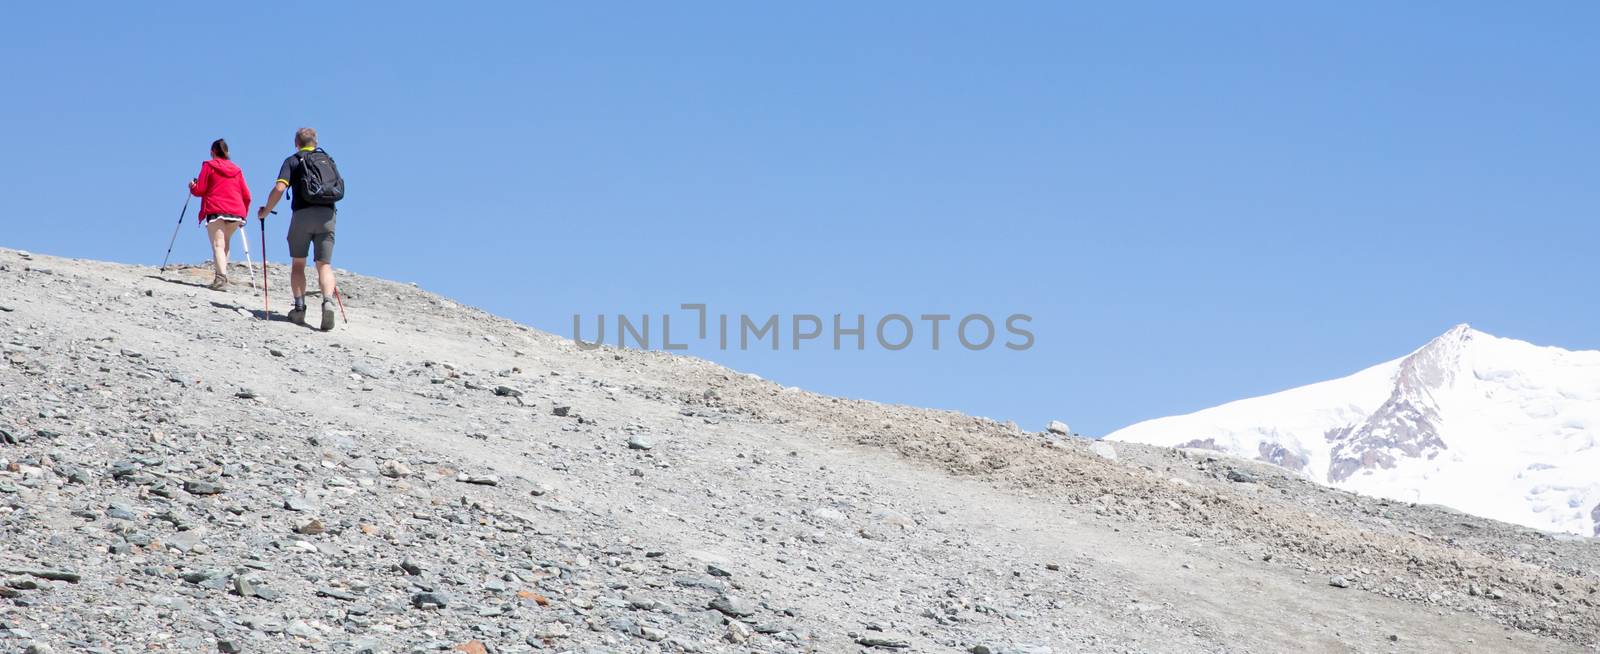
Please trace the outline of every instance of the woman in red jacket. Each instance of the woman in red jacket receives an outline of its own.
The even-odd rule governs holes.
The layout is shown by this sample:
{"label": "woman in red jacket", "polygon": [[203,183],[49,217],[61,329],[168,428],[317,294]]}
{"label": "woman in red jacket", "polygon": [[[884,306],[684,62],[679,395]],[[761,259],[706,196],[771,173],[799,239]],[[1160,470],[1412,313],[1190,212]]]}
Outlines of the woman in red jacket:
{"label": "woman in red jacket", "polygon": [[211,144],[210,153],[212,158],[204,163],[198,177],[188,184],[192,195],[203,198],[199,213],[200,223],[205,226],[213,251],[215,277],[209,288],[222,291],[227,285],[227,265],[232,235],[244,224],[251,197],[240,168],[229,159],[228,147],[224,139],[218,139]]}

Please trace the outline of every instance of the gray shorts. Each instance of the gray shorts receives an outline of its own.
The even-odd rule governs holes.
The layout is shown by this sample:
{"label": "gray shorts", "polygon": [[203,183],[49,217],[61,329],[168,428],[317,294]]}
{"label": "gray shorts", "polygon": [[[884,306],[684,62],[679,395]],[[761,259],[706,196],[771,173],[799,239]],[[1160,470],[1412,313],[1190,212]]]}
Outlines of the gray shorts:
{"label": "gray shorts", "polygon": [[317,262],[330,264],[335,240],[334,235],[337,211],[330,207],[306,207],[292,213],[288,233],[288,247],[291,258],[300,259],[307,258],[312,244],[315,243],[315,258]]}

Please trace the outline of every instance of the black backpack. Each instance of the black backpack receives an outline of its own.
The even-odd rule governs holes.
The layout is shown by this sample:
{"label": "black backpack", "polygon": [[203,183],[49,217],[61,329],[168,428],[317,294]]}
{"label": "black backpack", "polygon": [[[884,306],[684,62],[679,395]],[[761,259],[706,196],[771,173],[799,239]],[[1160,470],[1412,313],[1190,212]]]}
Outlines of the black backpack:
{"label": "black backpack", "polygon": [[332,158],[323,150],[319,148],[308,152],[302,152],[297,155],[301,169],[301,182],[295,191],[299,199],[306,204],[330,206],[344,198],[344,182]]}

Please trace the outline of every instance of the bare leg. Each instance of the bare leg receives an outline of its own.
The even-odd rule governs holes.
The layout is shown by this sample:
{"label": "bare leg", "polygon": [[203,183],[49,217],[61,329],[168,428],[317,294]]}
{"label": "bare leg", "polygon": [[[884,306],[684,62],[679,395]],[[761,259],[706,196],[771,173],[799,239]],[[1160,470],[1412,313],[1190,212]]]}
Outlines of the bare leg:
{"label": "bare leg", "polygon": [[221,221],[223,233],[224,251],[225,258],[231,255],[231,248],[232,238],[235,232],[240,228],[241,224],[233,221]]}
{"label": "bare leg", "polygon": [[[334,274],[330,264],[318,261],[316,265],[320,291],[324,301],[333,300],[336,289]],[[305,285],[302,280],[302,287]]]}
{"label": "bare leg", "polygon": [[226,275],[227,265],[231,255],[231,248],[232,238],[235,232],[240,228],[240,224],[232,221],[214,221],[221,226],[223,246],[222,249],[223,255],[221,268],[222,274]]}
{"label": "bare leg", "polygon": [[291,273],[291,290],[295,298],[300,298],[305,296],[307,284],[305,272],[306,258],[292,258]]}
{"label": "bare leg", "polygon": [[224,225],[229,223],[218,220],[214,220],[206,225],[207,234],[213,250],[213,259],[215,274],[221,276],[226,274],[227,258],[227,242],[232,233],[225,231]]}

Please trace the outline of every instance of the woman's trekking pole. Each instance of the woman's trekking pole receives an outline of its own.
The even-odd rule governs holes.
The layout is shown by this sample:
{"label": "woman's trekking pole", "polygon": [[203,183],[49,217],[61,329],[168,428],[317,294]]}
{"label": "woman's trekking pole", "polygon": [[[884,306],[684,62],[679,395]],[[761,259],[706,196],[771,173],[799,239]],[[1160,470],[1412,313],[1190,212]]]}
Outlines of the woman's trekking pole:
{"label": "woman's trekking pole", "polygon": [[348,320],[345,314],[344,306],[342,302],[342,297],[336,286],[334,290],[334,295],[340,309],[341,318],[341,322],[348,323]]}
{"label": "woman's trekking pole", "polygon": [[247,229],[240,229],[239,232],[250,275],[250,284],[253,285],[253,278],[255,271],[253,261],[251,257],[248,245]]}
{"label": "woman's trekking pole", "polygon": [[160,272],[163,273],[167,264],[177,236],[182,224],[184,216],[186,213],[189,200],[194,196],[190,193],[186,198],[173,234],[161,267]]}

